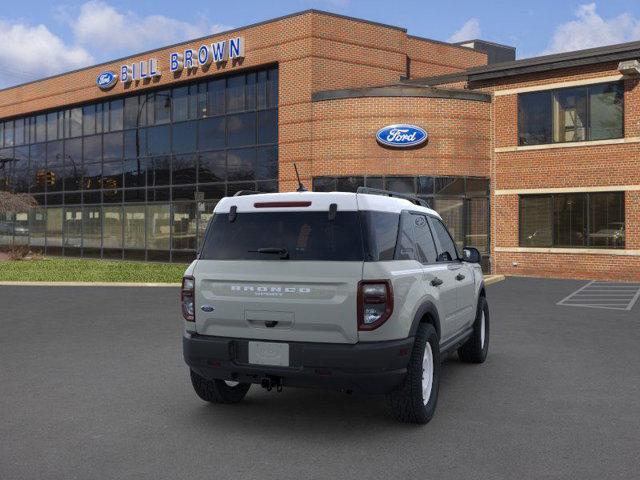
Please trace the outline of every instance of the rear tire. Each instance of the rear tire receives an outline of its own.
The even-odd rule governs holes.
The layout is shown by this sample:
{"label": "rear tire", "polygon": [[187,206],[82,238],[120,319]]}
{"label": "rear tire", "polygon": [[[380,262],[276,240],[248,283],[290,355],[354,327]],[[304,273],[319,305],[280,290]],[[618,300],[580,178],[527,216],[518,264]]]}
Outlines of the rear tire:
{"label": "rear tire", "polygon": [[418,328],[405,379],[399,387],[387,396],[388,403],[394,417],[398,420],[406,423],[425,424],[431,420],[435,412],[438,396],[440,373],[440,363],[439,340],[436,331],[432,325],[425,323],[421,323]]}
{"label": "rear tire", "polygon": [[462,362],[480,364],[485,361],[488,353],[489,341],[489,309],[485,297],[479,297],[476,319],[474,323],[472,335],[463,346],[458,349],[458,353],[459,357]]}
{"label": "rear tire", "polygon": [[228,383],[223,380],[208,380],[191,370],[190,371],[191,382],[196,393],[202,400],[213,403],[224,404],[232,404],[240,402],[245,396],[250,388],[251,384],[247,383],[243,383],[229,382]]}

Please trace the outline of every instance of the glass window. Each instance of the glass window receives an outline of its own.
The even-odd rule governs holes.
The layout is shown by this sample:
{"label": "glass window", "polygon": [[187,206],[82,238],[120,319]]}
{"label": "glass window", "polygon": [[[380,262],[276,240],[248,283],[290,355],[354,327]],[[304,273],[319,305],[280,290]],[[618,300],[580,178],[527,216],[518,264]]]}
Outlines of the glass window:
{"label": "glass window", "polygon": [[74,108],[69,111],[69,135],[67,136],[73,137],[77,137],[82,135],[82,108],[78,107],[79,108]]}
{"label": "glass window", "polygon": [[238,147],[256,144],[256,116],[253,112],[227,116],[227,145],[230,147]]}
{"label": "glass window", "polygon": [[125,160],[123,168],[124,176],[124,187],[144,187],[146,184],[146,163],[149,160],[139,159],[134,159],[132,160]]}
{"label": "glass window", "polygon": [[14,145],[14,121],[4,122],[4,145],[5,147],[9,147]]}
{"label": "glass window", "polygon": [[412,194],[415,193],[414,184],[414,177],[386,177],[386,189],[394,192],[403,193],[408,193]]}
{"label": "glass window", "polygon": [[520,245],[534,247],[548,247],[552,245],[553,205],[553,196],[522,196],[520,199]]}
{"label": "glass window", "polygon": [[117,100],[114,100],[109,103],[109,131],[118,131],[123,129],[123,102],[122,98]]}
{"label": "glass window", "polygon": [[396,213],[372,211],[362,211],[360,218],[363,224],[362,228],[365,233],[365,237],[367,248],[367,261],[380,261],[393,260],[398,236],[399,223],[400,215]]}
{"label": "glass window", "polygon": [[109,119],[108,110],[110,105],[106,102],[95,105],[96,111],[95,118],[96,116],[96,133],[103,133],[104,131],[108,131]]}
{"label": "glass window", "polygon": [[257,165],[256,176],[258,180],[265,180],[276,179],[278,175],[278,158],[277,156],[278,146],[271,146],[269,147],[259,147],[257,150]]}
{"label": "glass window", "polygon": [[433,229],[434,235],[438,238],[439,244],[437,261],[453,261],[458,259],[458,256],[455,244],[451,236],[442,222],[436,218],[430,218]]}
{"label": "glass window", "polygon": [[122,187],[122,183],[123,167],[122,161],[106,161],[103,163],[102,178],[101,183],[103,189],[113,190]]}
{"label": "glass window", "polygon": [[[50,168],[47,161],[47,144],[35,144],[30,146],[30,165],[29,169],[30,183],[30,191],[33,193],[43,192],[47,189],[51,189],[51,191],[62,190],[58,183],[57,177],[54,182],[48,172]],[[57,156],[61,154],[57,149],[58,145],[52,145],[50,158],[51,162],[51,167],[58,165]],[[61,156],[58,161],[62,161]]]}
{"label": "glass window", "polygon": [[138,114],[139,110],[138,99],[139,97],[136,95],[132,95],[134,96],[125,97],[124,101],[123,124],[123,128],[127,129],[134,128],[138,127]]}
{"label": "glass window", "polygon": [[226,112],[234,112],[243,111],[245,108],[245,76],[241,74],[242,75],[235,75],[227,78],[226,99]]}
{"label": "glass window", "polygon": [[554,92],[552,102],[553,122],[553,142],[566,142],[583,141],[587,139],[586,135],[588,122],[587,111],[587,87],[581,88],[564,89]]}
{"label": "glass window", "polygon": [[173,157],[172,162],[172,184],[196,184],[196,174],[197,170],[196,163],[196,156],[192,154],[190,155],[178,155]]}
{"label": "glass window", "polygon": [[560,195],[555,198],[554,205],[554,245],[561,247],[577,247],[586,246],[587,220],[586,208],[587,208],[586,194],[570,194],[566,195]]}
{"label": "glass window", "polygon": [[[14,121],[14,145],[23,145],[25,142],[25,135],[28,131],[28,129],[25,130],[25,119],[21,118]],[[38,141],[43,141],[47,138],[45,134],[45,138]],[[43,114],[41,117],[42,118],[46,117]],[[46,130],[44,133],[46,134]]]}
{"label": "glass window", "polygon": [[594,140],[614,138],[619,138],[623,137],[623,83],[613,83],[593,86],[589,88],[590,112],[590,140]]}
{"label": "glass window", "polygon": [[222,198],[226,196],[226,184],[222,183],[217,183],[213,184],[199,185],[198,188],[198,192],[203,194],[205,199],[213,199],[217,200]]}
{"label": "glass window", "polygon": [[245,108],[248,110],[256,110],[256,72],[250,72],[246,74],[245,102]]}
{"label": "glass window", "polygon": [[314,177],[313,180],[312,187],[313,191],[320,192],[328,192],[337,191],[337,181],[335,177]]}
{"label": "glass window", "polygon": [[[46,131],[47,127],[46,114],[36,116],[36,142],[42,142],[46,141]],[[16,137],[16,144],[18,144],[18,137],[19,131],[17,127],[20,125],[21,127],[20,129],[22,132],[22,138],[20,138],[20,144],[24,138],[24,130],[22,127],[24,124],[21,122],[16,121],[16,131],[15,129]]]}
{"label": "glass window", "polygon": [[614,192],[612,193],[598,193],[589,195],[589,243],[591,247],[621,248],[625,248],[625,217],[624,192]]}
{"label": "glass window", "polygon": [[467,196],[489,196],[489,180],[482,178],[466,178],[466,192]]}
{"label": "glass window", "polygon": [[199,120],[198,131],[198,150],[211,150],[224,148],[226,143],[225,138],[226,134],[225,129],[225,117],[214,117],[210,118]]}
{"label": "glass window", "polygon": [[247,149],[232,150],[228,151],[227,160],[227,175],[229,181],[238,181],[255,180],[256,166],[256,152],[255,148],[245,148]]}
{"label": "glass window", "polygon": [[384,180],[383,177],[366,177],[365,180],[365,186],[368,187],[372,188],[383,189],[384,184]]}
{"label": "glass window", "polygon": [[337,190],[345,192],[356,192],[359,187],[364,186],[364,177],[352,176],[347,177],[337,177]]}
{"label": "glass window", "polygon": [[268,103],[267,99],[268,77],[268,71],[262,70],[257,73],[257,83],[256,87],[257,103],[257,108],[262,109],[267,108]]}
{"label": "glass window", "polygon": [[531,145],[558,142],[573,142],[614,138],[621,138],[623,134],[623,82],[617,82],[574,88],[567,88],[549,91],[520,94],[518,120],[519,145]]}
{"label": "glass window", "polygon": [[147,235],[147,245],[148,249],[159,250],[169,250],[170,244],[170,211],[169,204],[158,204],[156,205],[147,205],[146,208],[147,223],[146,227]]}
{"label": "glass window", "polygon": [[13,186],[16,193],[27,193],[29,189],[29,146],[26,145],[21,147],[16,147],[14,153],[13,180]]}
{"label": "glass window", "polygon": [[195,203],[176,203],[173,207],[173,221],[172,248],[182,250],[196,250],[196,207]]}
{"label": "glass window", "polygon": [[124,247],[128,249],[145,249],[145,206],[141,205],[126,205],[124,208]]}
{"label": "glass window", "polygon": [[13,213],[8,212],[6,213],[0,213],[0,246],[9,245],[13,244],[14,218]]}
{"label": "glass window", "polygon": [[47,140],[51,141],[58,139],[58,112],[47,113]]}
{"label": "glass window", "polygon": [[433,177],[423,176],[418,176],[417,179],[417,193],[420,195],[432,195],[434,191],[434,184],[435,182]]}
{"label": "glass window", "polygon": [[29,242],[30,246],[45,247],[46,218],[46,209],[39,207],[37,207],[30,210],[29,215]]}
{"label": "glass window", "polygon": [[273,68],[269,70],[268,77],[268,107],[278,107],[278,90],[279,84],[278,80],[279,72],[277,68]]}
{"label": "glass window", "polygon": [[124,131],[124,154],[125,158],[129,158],[143,156],[147,156],[146,129],[139,129]]}
{"label": "glass window", "polygon": [[198,159],[198,167],[199,171],[198,176],[198,182],[201,183],[217,182],[226,180],[226,153],[223,151],[219,152],[208,152],[199,154]]}
{"label": "glass window", "polygon": [[489,208],[487,198],[469,198],[468,203],[467,226],[464,244],[466,246],[472,246],[476,248],[482,253],[489,253],[488,236]]}
{"label": "glass window", "polygon": [[63,215],[63,208],[48,208],[46,218],[46,239],[47,247],[53,246],[58,247],[62,246]]}
{"label": "glass window", "polygon": [[149,159],[147,173],[147,184],[155,186],[168,185],[170,184],[171,163],[171,157],[167,156],[159,156]]}
{"label": "glass window", "polygon": [[83,163],[83,189],[86,190],[101,189],[102,163]]}
{"label": "glass window", "polygon": [[66,207],[64,213],[64,228],[63,235],[65,247],[74,248],[78,248],[82,247],[82,209],[79,207]]}
{"label": "glass window", "polygon": [[174,153],[186,153],[196,151],[197,131],[197,121],[191,121],[189,122],[185,122],[173,124],[172,129],[172,149]]}
{"label": "glass window", "polygon": [[277,143],[278,139],[277,116],[277,110],[273,109],[258,112],[258,137],[257,142],[258,144],[273,143]]}
{"label": "glass window", "polygon": [[167,123],[170,121],[171,105],[170,91],[161,91],[154,94],[154,99],[153,103],[154,107],[154,124],[160,124]]}
{"label": "glass window", "polygon": [[185,87],[174,88],[172,92],[172,109],[173,121],[175,122],[187,120],[189,117],[189,104],[188,100],[189,96],[189,86],[183,86]]}
{"label": "glass window", "polygon": [[195,107],[196,109],[194,113],[193,118],[202,118],[207,116],[207,85],[204,83],[199,83],[191,88],[197,89],[197,99],[195,103]]}
{"label": "glass window", "polygon": [[171,138],[170,133],[170,128],[167,124],[166,126],[160,126],[148,128],[147,131],[148,151],[149,155],[158,155],[170,153],[170,142]]}
{"label": "glass window", "polygon": [[103,156],[104,160],[121,159],[123,155],[123,135],[121,131],[117,133],[113,133],[105,134],[103,138]]}
{"label": "glass window", "polygon": [[98,162],[102,160],[102,135],[96,135],[84,137],[83,142],[83,159],[85,163]]}
{"label": "glass window", "polygon": [[[394,259],[399,260],[418,260],[418,256],[417,249],[414,222],[418,216],[414,215],[409,212],[403,212],[401,216],[400,227],[398,233],[396,249]],[[423,218],[425,216],[419,216]]]}
{"label": "glass window", "polygon": [[82,216],[83,224],[83,248],[92,248],[97,249],[101,248],[102,228],[101,210],[100,206],[84,207]]}
{"label": "glass window", "polygon": [[95,105],[90,105],[83,107],[83,135],[94,135],[96,132],[96,118]]}
{"label": "glass window", "polygon": [[122,249],[122,230],[123,226],[122,217],[122,208],[119,206],[108,206],[103,208],[103,248],[116,249]]}
{"label": "glass window", "polygon": [[279,212],[239,214],[234,222],[229,222],[228,214],[216,214],[213,219],[212,227],[207,234],[202,252],[202,258],[222,260],[269,260],[280,261],[280,255],[257,253],[258,249],[266,247],[276,247],[285,249],[290,260],[362,261],[364,258],[362,244],[362,233],[360,229],[357,212],[338,211],[335,220],[329,220],[326,212]]}
{"label": "glass window", "polygon": [[460,249],[464,246],[464,203],[463,199],[445,199],[436,197],[434,200],[434,208],[440,215],[447,227],[449,232]]}
{"label": "glass window", "polygon": [[208,82],[207,87],[208,92],[207,111],[207,115],[211,116],[223,114],[225,111],[225,86],[226,82],[225,79],[219,79]]}
{"label": "glass window", "polygon": [[462,177],[435,177],[435,195],[464,195],[465,191],[464,178]]}

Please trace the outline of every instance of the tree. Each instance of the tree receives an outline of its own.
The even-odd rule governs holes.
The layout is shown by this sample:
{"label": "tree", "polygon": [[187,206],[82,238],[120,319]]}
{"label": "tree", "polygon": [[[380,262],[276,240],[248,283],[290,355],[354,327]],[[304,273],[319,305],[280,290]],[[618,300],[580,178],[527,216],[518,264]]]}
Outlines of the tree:
{"label": "tree", "polygon": [[6,191],[0,191],[0,214],[4,214],[12,212],[25,212],[37,206],[37,203],[34,197],[28,194],[22,193],[13,193]]}

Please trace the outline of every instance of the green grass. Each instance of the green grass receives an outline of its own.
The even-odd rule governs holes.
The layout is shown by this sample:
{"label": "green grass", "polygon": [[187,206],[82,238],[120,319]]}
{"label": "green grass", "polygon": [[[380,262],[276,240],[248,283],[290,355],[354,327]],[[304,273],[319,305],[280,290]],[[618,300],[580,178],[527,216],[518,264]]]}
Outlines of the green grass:
{"label": "green grass", "polygon": [[130,282],[153,283],[179,283],[186,268],[186,264],[149,263],[68,258],[49,258],[40,260],[0,261],[0,281],[37,281],[60,282]]}

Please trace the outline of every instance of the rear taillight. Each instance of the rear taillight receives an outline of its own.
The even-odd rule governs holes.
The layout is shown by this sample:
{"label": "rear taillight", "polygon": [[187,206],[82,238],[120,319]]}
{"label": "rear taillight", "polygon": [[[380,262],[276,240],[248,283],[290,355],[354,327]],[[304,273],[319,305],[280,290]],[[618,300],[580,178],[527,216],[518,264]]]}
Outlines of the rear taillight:
{"label": "rear taillight", "polygon": [[383,324],[391,315],[393,311],[393,294],[391,282],[388,280],[373,280],[371,281],[361,281],[358,285],[358,330],[374,330]]}
{"label": "rear taillight", "polygon": [[182,281],[181,294],[181,303],[182,313],[185,320],[193,322],[195,321],[195,278],[190,276],[185,276]]}

